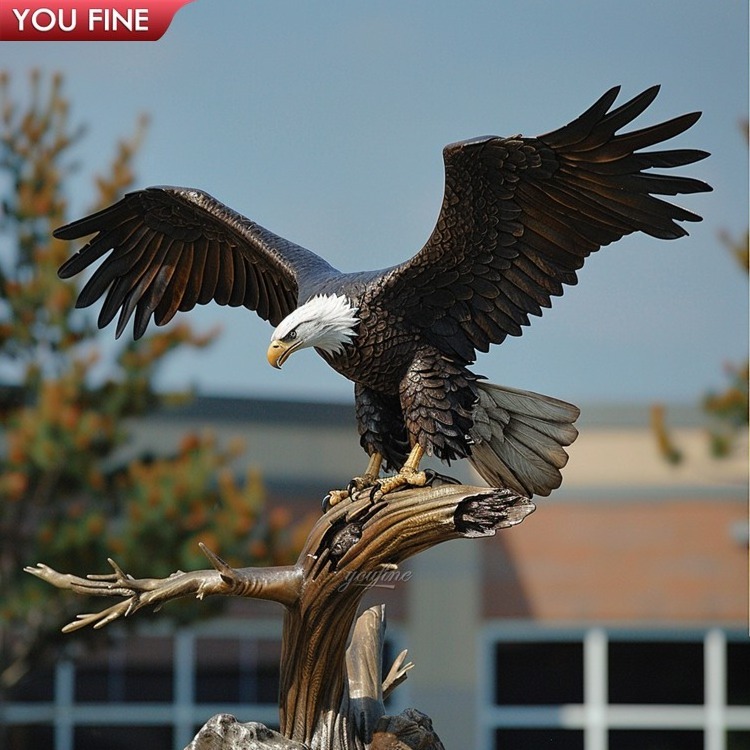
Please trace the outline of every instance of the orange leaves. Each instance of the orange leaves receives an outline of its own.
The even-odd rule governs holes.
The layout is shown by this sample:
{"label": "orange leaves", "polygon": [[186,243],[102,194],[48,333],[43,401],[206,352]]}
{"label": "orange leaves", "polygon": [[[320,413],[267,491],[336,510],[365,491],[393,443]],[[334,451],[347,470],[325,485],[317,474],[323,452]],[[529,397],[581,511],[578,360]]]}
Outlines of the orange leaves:
{"label": "orange leaves", "polygon": [[28,487],[28,478],[23,472],[17,471],[9,471],[0,476],[0,497],[15,503],[22,499]]}
{"label": "orange leaves", "polygon": [[181,439],[179,445],[179,453],[184,454],[199,450],[201,446],[201,440],[197,434],[191,432],[185,434]]}
{"label": "orange leaves", "polygon": [[269,524],[270,528],[277,531],[286,528],[291,523],[291,514],[287,507],[274,507],[269,514]]}
{"label": "orange leaves", "polygon": [[293,562],[298,548],[291,545],[294,521],[288,511],[275,509],[266,515],[264,511],[264,489],[257,471],[249,470],[244,478],[238,477],[232,465],[242,450],[237,441],[220,447],[213,435],[190,433],[182,437],[176,454],[134,461],[126,467],[119,481],[119,495],[127,510],[125,520],[118,527],[116,540],[120,548],[135,556],[136,563],[145,556],[152,562],[173,560],[172,567],[190,568],[205,564],[197,543],[202,542],[235,565],[270,562]]}
{"label": "orange leaves", "polygon": [[93,514],[86,520],[86,530],[89,536],[99,536],[104,533],[106,526],[106,520],[102,514]]}
{"label": "orange leaves", "polygon": [[64,472],[86,463],[80,459],[88,452],[103,445],[113,445],[116,441],[116,429],[112,418],[84,405],[78,383],[71,377],[63,380],[47,380],[40,383],[37,401],[18,409],[9,419],[6,427],[7,457],[9,468],[23,471],[29,475],[45,471],[55,471]]}
{"label": "orange leaves", "polygon": [[46,296],[45,305],[52,315],[59,316],[64,314],[73,308],[75,300],[75,296],[73,287],[69,285],[55,284],[50,294]]}

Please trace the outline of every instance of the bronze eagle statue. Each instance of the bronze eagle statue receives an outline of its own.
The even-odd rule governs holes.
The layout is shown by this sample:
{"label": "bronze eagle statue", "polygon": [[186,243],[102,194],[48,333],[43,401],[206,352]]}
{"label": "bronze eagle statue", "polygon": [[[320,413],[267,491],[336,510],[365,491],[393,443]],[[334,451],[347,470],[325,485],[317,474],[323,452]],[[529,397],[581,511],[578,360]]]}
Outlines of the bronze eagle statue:
{"label": "bronze eagle statue", "polygon": [[[277,369],[297,350],[312,346],[336,371],[353,381],[360,442],[370,458],[367,470],[334,499],[367,487],[384,494],[405,485],[423,485],[429,478],[418,468],[425,453],[447,461],[466,457],[491,486],[505,487],[526,496],[547,495],[560,485],[579,410],[571,404],[542,395],[490,384],[469,369],[477,353],[516,335],[576,278],[588,255],[636,230],[664,240],[688,234],[679,222],[700,221],[702,217],[655,196],[711,191],[711,187],[698,179],[649,171],[683,166],[706,158],[707,152],[692,149],[642,150],[681,134],[696,122],[701,113],[691,113],[641,129],[618,133],[650,105],[660,89],[657,85],[615,108],[619,87],[613,87],[573,122],[539,137],[480,137],[448,145],[443,152],[445,172],[444,198],[435,228],[423,248],[405,263],[375,272],[342,273],[314,253],[271,232],[195,188],[152,187],[127,194],[116,204],[55,230],[54,236],[66,241],[96,235],[58,270],[61,278],[73,277],[109,253],[81,290],[76,306],[86,307],[105,296],[97,325],[104,328],[119,314],[115,335],[120,336],[134,315],[134,338],[142,337],[152,317],[157,325],[167,324],[175,314],[209,302],[249,308],[276,327],[266,357]],[[379,479],[382,466],[397,469],[395,476]]]}

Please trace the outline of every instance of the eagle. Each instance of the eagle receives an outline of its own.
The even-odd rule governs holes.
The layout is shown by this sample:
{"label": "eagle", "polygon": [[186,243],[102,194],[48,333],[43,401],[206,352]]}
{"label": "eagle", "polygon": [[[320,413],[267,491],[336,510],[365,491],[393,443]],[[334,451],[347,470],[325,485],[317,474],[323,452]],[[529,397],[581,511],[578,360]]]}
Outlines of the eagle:
{"label": "eagle", "polygon": [[587,256],[633,231],[661,239],[675,239],[688,234],[680,222],[700,222],[701,217],[660,197],[711,191],[709,184],[690,177],[650,170],[681,167],[708,157],[708,152],[693,149],[643,150],[683,133],[700,118],[698,111],[640,129],[620,133],[654,101],[660,87],[654,86],[615,108],[620,86],[611,89],[571,123],[538,137],[483,136],[444,147],[444,195],[436,225],[423,247],[409,260],[385,270],[343,273],[314,253],[267,230],[199,189],[157,186],[131,192],[111,206],[54,230],[54,237],[67,241],[95,235],[58,270],[62,279],[73,277],[106,256],[81,289],[76,305],[82,309],[104,298],[97,324],[103,329],[117,316],[116,337],[122,334],[132,317],[134,338],[142,337],[152,319],[163,326],[179,312],[212,302],[251,309],[274,327],[266,358],[277,369],[295,352],[312,346],[334,370],[353,382],[360,443],[370,458],[365,471],[331,499],[337,501],[368,488],[379,497],[405,486],[423,486],[431,477],[419,467],[425,454],[449,461],[466,458],[490,486],[506,488],[524,496],[547,495],[561,484],[568,447],[577,436],[578,407],[555,398],[490,383],[470,369],[478,353],[517,335],[576,279]]}

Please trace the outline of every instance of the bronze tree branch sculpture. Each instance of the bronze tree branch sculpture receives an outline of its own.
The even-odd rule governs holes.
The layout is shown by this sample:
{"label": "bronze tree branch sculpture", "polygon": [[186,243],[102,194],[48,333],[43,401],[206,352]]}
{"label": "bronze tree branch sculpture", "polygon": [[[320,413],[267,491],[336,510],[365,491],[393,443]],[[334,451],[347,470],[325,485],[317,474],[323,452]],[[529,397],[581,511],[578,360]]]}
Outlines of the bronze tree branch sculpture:
{"label": "bronze tree branch sculpture", "polygon": [[535,509],[531,501],[508,490],[447,484],[396,492],[375,503],[366,492],[333,508],[316,522],[295,565],[263,568],[233,568],[202,545],[214,569],[175,573],[165,579],[133,578],[110,559],[113,573],[80,577],[58,572],[41,563],[25,570],[55,586],[88,595],[122,597],[121,601],[97,613],[81,614],[63,630],[69,632],[88,625],[98,628],[147,607],[190,595],[200,598],[211,595],[245,596],[273,600],[284,605],[279,706],[281,737],[314,749],[371,748],[383,743],[386,734],[401,733],[399,742],[419,742],[421,747],[442,747],[431,732],[429,720],[415,712],[397,718],[384,716],[383,698],[405,678],[410,665],[404,663],[405,653],[400,654],[385,680],[381,674],[381,652],[384,627],[383,608],[372,608],[356,619],[358,606],[370,583],[382,572],[393,570],[406,558],[441,542],[457,538],[493,535],[497,529],[516,525]]}

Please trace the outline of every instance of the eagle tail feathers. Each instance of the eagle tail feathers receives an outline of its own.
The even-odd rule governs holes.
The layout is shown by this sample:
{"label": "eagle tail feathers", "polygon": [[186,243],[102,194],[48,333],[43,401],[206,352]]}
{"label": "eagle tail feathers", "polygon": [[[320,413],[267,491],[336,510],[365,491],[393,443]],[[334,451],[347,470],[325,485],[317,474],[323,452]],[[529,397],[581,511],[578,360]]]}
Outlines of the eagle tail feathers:
{"label": "eagle tail feathers", "polygon": [[480,475],[492,486],[506,487],[526,496],[538,495],[545,496],[561,485],[562,477],[560,470],[567,463],[568,455],[564,449],[576,439],[578,432],[573,424],[581,412],[572,404],[536,393],[481,382],[476,384],[479,395],[472,414],[473,424],[470,434],[473,443],[469,460]]}

